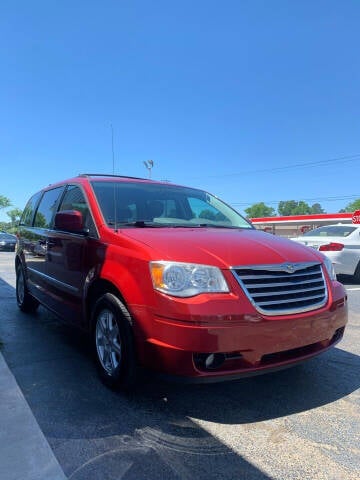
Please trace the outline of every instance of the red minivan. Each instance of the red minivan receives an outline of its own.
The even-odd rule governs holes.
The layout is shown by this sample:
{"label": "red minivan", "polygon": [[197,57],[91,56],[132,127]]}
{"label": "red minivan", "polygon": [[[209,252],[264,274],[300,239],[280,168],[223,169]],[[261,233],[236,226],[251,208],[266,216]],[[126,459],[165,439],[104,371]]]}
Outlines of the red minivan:
{"label": "red minivan", "polygon": [[343,286],[337,282],[331,262],[319,252],[291,241],[255,230],[250,223],[218,198],[202,190],[149,180],[111,175],[84,174],[75,178],[52,185],[31,197],[24,210],[19,226],[15,265],[17,304],[23,312],[32,312],[41,304],[66,320],[91,332],[97,366],[104,383],[113,388],[129,388],[134,384],[139,367],[146,367],[162,373],[197,381],[225,380],[272,371],[293,365],[328,349],[342,338],[347,319],[347,299]]}

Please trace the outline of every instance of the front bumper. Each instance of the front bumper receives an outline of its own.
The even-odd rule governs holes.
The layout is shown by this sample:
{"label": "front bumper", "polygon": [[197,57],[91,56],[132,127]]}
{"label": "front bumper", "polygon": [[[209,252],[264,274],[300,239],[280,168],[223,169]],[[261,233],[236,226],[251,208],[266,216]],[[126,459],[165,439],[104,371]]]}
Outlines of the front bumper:
{"label": "front bumper", "polygon": [[[347,303],[342,286],[329,306],[316,311],[285,317],[265,317],[255,313],[239,315],[211,315],[201,317],[201,321],[191,322],[158,315],[152,315],[153,328],[143,339],[139,354],[141,363],[145,366],[161,373],[185,378],[189,381],[216,381],[229,380],[286,368],[323,352],[336,344],[342,338],[347,320]],[[207,355],[215,354],[217,361],[208,368],[205,362]],[[146,315],[151,316],[148,310]]]}

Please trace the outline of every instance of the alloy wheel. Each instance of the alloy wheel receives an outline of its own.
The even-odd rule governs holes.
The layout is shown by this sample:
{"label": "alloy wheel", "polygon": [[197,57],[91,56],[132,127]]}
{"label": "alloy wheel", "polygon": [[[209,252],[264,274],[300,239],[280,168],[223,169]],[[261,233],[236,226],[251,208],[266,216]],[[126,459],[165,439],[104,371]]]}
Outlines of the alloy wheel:
{"label": "alloy wheel", "polygon": [[24,303],[25,293],[25,285],[24,276],[21,268],[19,271],[17,279],[17,293],[18,301],[21,305],[22,304]]}
{"label": "alloy wheel", "polygon": [[114,313],[108,309],[104,309],[99,312],[96,324],[96,334],[95,332],[97,354],[101,364],[104,369],[109,375],[113,375],[115,371],[120,365],[122,354],[122,349],[119,328]]}

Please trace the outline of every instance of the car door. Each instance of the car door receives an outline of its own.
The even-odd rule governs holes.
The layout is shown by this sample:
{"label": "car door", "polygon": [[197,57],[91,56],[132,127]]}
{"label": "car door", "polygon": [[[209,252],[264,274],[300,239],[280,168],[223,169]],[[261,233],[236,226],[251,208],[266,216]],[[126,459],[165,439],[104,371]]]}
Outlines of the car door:
{"label": "car door", "polygon": [[[23,218],[19,228],[21,248],[28,286],[32,294],[36,297],[43,303],[47,304],[48,280],[46,270],[47,242],[48,232],[52,227],[53,219],[61,196],[65,187],[57,187],[36,195],[29,201],[24,213]],[[36,209],[33,208],[37,205]]]}
{"label": "car door", "polygon": [[96,267],[97,262],[96,257],[99,247],[97,239],[97,233],[88,203],[84,193],[78,185],[68,185],[61,202],[58,211],[76,210],[82,213],[84,224],[84,232],[75,232],[63,231],[52,228],[48,233],[46,271],[49,281],[49,291],[51,307],[65,319],[77,323],[81,323],[83,319],[83,306],[84,290],[87,278]]}
{"label": "car door", "polygon": [[342,241],[344,248],[342,252],[341,259],[343,266],[343,273],[345,274],[354,275],[360,261],[360,230],[353,225],[349,229],[354,230],[345,237]]}

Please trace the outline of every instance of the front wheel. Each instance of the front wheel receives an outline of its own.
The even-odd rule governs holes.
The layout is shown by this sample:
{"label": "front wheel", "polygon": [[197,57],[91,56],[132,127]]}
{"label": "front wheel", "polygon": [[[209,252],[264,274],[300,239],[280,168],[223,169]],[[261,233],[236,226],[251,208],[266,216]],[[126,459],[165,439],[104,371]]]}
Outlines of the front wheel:
{"label": "front wheel", "polygon": [[21,311],[28,313],[32,313],[36,311],[40,303],[29,293],[25,276],[24,271],[21,265],[19,264],[16,270],[16,297],[18,306]]}
{"label": "front wheel", "polygon": [[134,387],[136,380],[136,359],[132,328],[132,319],[130,314],[123,303],[114,295],[110,293],[106,293],[99,298],[95,304],[92,313],[94,346],[96,363],[102,380],[109,388],[116,390],[129,390]]}

